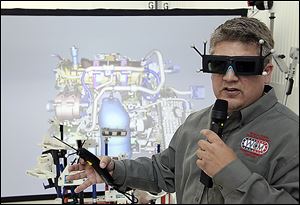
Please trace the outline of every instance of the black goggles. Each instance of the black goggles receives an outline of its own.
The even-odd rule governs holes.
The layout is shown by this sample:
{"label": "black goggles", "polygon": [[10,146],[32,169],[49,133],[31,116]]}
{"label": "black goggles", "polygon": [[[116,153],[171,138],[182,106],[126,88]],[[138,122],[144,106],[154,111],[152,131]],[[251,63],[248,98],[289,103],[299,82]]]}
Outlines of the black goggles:
{"label": "black goggles", "polygon": [[262,74],[264,67],[264,57],[260,56],[233,56],[211,55],[203,55],[202,58],[202,71],[206,73],[211,73],[226,74],[227,71],[230,66],[232,67],[235,73],[235,75],[262,75]]}

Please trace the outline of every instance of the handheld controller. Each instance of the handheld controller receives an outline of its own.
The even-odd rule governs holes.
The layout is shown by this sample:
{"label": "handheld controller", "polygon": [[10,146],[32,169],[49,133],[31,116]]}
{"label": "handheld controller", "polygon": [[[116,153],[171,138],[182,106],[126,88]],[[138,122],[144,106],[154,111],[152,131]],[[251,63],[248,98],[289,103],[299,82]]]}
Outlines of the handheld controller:
{"label": "handheld controller", "polygon": [[113,186],[113,179],[111,175],[109,173],[107,169],[103,168],[100,167],[100,159],[96,156],[87,150],[88,149],[82,148],[78,148],[77,153],[80,157],[80,158],[84,159],[87,163],[93,167],[99,175],[100,176],[101,176],[107,185]]}
{"label": "handheld controller", "polygon": [[131,189],[126,189],[126,191],[122,191],[113,183],[113,179],[106,168],[101,168],[100,165],[100,159],[92,153],[90,152],[86,149],[81,147],[81,148],[76,149],[54,136],[52,136],[61,142],[72,148],[74,150],[75,150],[79,157],[86,161],[88,164],[92,166],[99,175],[100,176],[101,176],[105,183],[109,185],[115,190],[124,195],[127,199],[133,203],[137,203],[139,201],[138,200],[134,195],[132,196],[129,194],[125,192]]}

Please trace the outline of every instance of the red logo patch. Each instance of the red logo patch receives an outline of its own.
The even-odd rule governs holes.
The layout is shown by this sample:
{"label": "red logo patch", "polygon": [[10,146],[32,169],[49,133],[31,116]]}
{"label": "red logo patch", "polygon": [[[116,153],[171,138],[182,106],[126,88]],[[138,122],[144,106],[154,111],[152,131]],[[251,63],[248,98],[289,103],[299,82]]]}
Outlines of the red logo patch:
{"label": "red logo patch", "polygon": [[240,150],[243,151],[246,156],[255,157],[261,156],[265,154],[268,150],[269,148],[269,143],[270,141],[268,137],[252,132],[249,132],[246,137],[243,138],[241,142],[241,146]]}

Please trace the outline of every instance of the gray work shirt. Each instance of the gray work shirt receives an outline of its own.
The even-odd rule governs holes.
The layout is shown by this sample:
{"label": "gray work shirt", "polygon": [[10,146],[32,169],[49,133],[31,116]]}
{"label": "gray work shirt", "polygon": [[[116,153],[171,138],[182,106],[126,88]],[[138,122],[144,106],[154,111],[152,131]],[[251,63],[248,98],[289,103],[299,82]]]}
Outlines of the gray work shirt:
{"label": "gray work shirt", "polygon": [[196,164],[197,157],[195,153],[198,148],[197,143],[200,139],[207,139],[199,134],[201,129],[209,128],[212,106],[192,114],[187,119],[178,129],[170,142],[169,147],[159,154],[153,155],[152,159],[143,157],[132,160],[115,161],[115,169],[113,175],[114,182],[119,185],[121,190],[128,188],[134,188],[148,191],[154,193],[158,193],[162,190],[169,192],[176,192],[177,203],[285,203],[299,203],[299,117],[285,106],[278,102],[274,90],[269,86],[265,86],[266,94],[254,103],[238,112],[234,112],[225,122],[222,139],[227,145],[233,149],[238,158],[227,165],[213,177],[213,188],[207,188],[200,181],[200,170]]}

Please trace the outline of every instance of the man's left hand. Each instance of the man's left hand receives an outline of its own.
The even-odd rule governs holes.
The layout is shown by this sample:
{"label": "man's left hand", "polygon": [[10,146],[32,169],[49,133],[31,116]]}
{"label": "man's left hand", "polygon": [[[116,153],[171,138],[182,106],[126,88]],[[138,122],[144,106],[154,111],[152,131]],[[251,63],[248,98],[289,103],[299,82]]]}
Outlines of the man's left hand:
{"label": "man's left hand", "polygon": [[208,129],[204,129],[199,132],[203,135],[207,137],[207,140],[199,140],[198,143],[198,148],[196,154],[198,158],[196,162],[197,166],[205,172],[208,176],[212,177],[227,165],[231,162],[238,158],[237,157],[233,150],[224,143],[218,135],[214,132]]}

